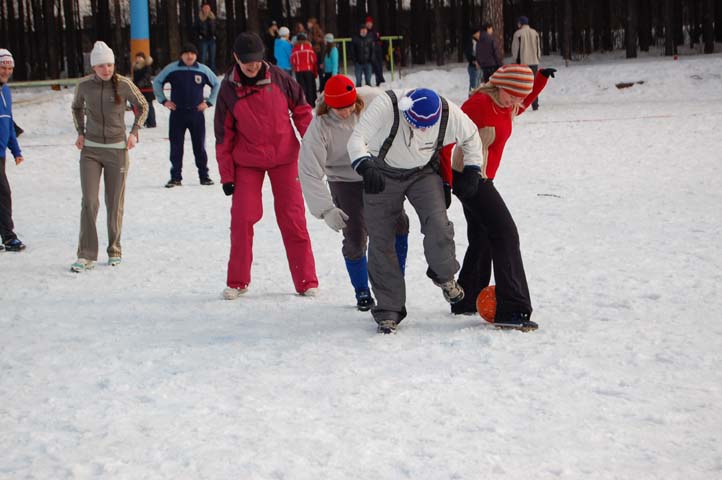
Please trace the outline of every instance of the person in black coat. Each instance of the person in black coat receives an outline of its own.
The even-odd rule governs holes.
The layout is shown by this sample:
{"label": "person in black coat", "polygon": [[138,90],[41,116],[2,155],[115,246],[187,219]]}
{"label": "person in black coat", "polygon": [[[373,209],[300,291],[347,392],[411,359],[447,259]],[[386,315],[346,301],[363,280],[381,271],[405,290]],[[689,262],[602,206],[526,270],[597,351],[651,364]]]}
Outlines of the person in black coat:
{"label": "person in black coat", "polygon": [[362,86],[362,76],[365,76],[366,85],[371,86],[371,75],[374,46],[374,41],[368,34],[368,30],[365,24],[362,24],[359,29],[359,34],[354,36],[351,43],[351,58],[354,63],[355,68],[356,84],[357,87]]}
{"label": "person in black coat", "polygon": [[148,103],[148,114],[144,126],[147,128],[156,128],[156,117],[153,102],[155,98],[153,91],[151,75],[151,66],[153,62],[152,56],[146,57],[143,52],[136,53],[136,59],[133,65],[133,82],[138,88]]}
{"label": "person in black coat", "polygon": [[470,92],[478,86],[479,80],[479,66],[476,60],[476,48],[480,35],[480,28],[474,27],[472,30],[471,35],[467,41],[464,49],[464,53],[468,63],[469,83],[470,81],[469,90]]}
{"label": "person in black coat", "polygon": [[494,72],[500,67],[502,63],[499,58],[498,50],[496,40],[493,34],[493,27],[491,23],[487,22],[482,25],[482,31],[477,42],[475,55],[477,63],[481,70],[483,83],[487,83]]}

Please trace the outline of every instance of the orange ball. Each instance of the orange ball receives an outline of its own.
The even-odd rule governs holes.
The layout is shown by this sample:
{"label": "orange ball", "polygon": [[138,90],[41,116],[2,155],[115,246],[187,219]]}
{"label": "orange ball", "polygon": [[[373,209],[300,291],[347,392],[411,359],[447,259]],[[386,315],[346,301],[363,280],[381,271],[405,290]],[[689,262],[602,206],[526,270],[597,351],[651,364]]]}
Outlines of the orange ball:
{"label": "orange ball", "polygon": [[476,300],[477,310],[483,319],[490,323],[494,322],[496,310],[496,303],[495,286],[493,285],[485,288],[480,292]]}

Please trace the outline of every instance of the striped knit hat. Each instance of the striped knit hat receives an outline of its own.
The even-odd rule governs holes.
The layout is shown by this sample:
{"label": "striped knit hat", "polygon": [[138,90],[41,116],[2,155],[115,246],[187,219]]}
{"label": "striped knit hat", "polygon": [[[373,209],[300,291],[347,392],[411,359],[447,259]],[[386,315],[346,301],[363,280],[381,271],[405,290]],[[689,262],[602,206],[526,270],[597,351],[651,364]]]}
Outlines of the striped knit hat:
{"label": "striped knit hat", "polygon": [[8,50],[4,49],[0,49],[0,66],[7,67],[14,67],[14,60],[12,55]]}
{"label": "striped knit hat", "polygon": [[490,78],[489,82],[490,84],[503,89],[508,93],[515,96],[524,98],[530,94],[532,90],[534,81],[534,75],[532,71],[528,66],[517,64],[508,64],[500,67]]}

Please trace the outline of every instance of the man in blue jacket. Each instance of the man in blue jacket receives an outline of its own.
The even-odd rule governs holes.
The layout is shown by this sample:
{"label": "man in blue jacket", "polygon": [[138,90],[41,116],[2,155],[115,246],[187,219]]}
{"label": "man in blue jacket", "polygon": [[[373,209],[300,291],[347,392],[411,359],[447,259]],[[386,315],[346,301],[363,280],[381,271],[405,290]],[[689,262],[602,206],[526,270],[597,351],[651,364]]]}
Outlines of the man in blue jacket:
{"label": "man in blue jacket", "polygon": [[[169,127],[171,178],[165,186],[170,188],[182,185],[182,171],[185,131],[189,130],[201,185],[214,185],[209,176],[207,164],[208,160],[205,145],[205,125],[204,110],[215,104],[220,86],[220,81],[211,69],[197,61],[198,51],[194,44],[187,43],[182,48],[181,59],[166,66],[153,81],[153,90],[158,102],[170,110]],[[165,95],[163,89],[166,82],[171,84],[171,96],[170,101]],[[204,98],[204,88],[207,84],[212,88],[209,98]]]}
{"label": "man in blue jacket", "polygon": [[16,165],[20,165],[24,160],[17,139],[13,123],[11,94],[7,83],[14,70],[14,60],[11,53],[5,49],[0,49],[0,236],[2,240],[0,250],[17,252],[25,249],[25,245],[19,240],[14,232],[14,226],[12,218],[12,211],[11,192],[5,169],[5,154],[9,147],[15,159]]}

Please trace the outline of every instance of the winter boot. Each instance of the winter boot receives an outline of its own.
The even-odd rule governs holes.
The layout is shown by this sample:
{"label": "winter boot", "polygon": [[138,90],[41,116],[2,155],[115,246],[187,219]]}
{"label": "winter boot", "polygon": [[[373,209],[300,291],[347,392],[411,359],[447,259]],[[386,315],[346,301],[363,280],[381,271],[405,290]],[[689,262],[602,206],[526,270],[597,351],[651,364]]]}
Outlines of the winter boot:
{"label": "winter boot", "polygon": [[370,310],[375,304],[375,302],[369,290],[370,289],[365,289],[356,291],[357,305],[356,306],[358,310],[364,312]]}
{"label": "winter boot", "polygon": [[25,244],[17,238],[4,242],[4,249],[8,252],[20,252],[26,248]]}
{"label": "winter boot", "polygon": [[379,320],[377,328],[377,333],[382,334],[392,334],[396,333],[398,324],[397,322],[391,319]]}
{"label": "winter boot", "polygon": [[408,234],[401,235],[397,233],[395,241],[395,248],[397,256],[398,261],[402,275],[405,275],[405,269],[407,257],[408,249]]}
{"label": "winter boot", "polygon": [[451,304],[459,303],[464,297],[464,291],[462,287],[453,279],[446,282],[438,282],[434,279],[433,283],[442,289],[445,300]]}
{"label": "winter boot", "polygon": [[171,179],[165,184],[165,188],[173,188],[178,186],[182,186],[182,182],[181,180],[177,180]]}
{"label": "winter boot", "polygon": [[[366,255],[364,255],[358,259],[352,260],[345,257],[345,262],[351,283],[356,293],[356,298],[359,302],[359,292],[369,292],[367,259]],[[358,302],[357,306],[361,304]]]}
{"label": "winter boot", "polygon": [[514,312],[509,314],[502,314],[497,316],[494,320],[493,325],[498,328],[503,329],[508,329],[519,330],[524,332],[536,330],[538,329],[538,324],[530,320],[530,314],[518,312]]}

